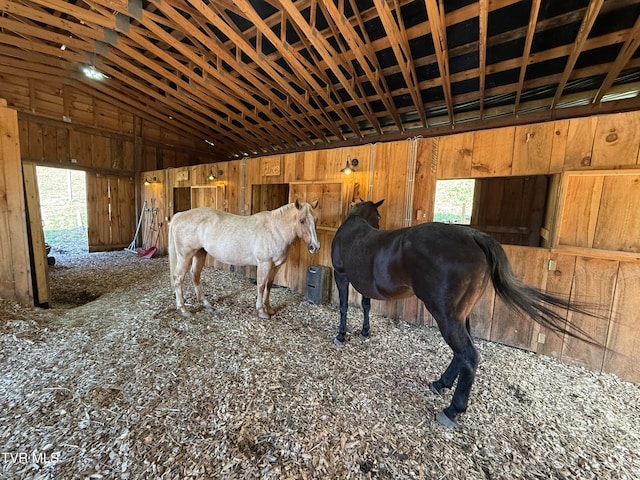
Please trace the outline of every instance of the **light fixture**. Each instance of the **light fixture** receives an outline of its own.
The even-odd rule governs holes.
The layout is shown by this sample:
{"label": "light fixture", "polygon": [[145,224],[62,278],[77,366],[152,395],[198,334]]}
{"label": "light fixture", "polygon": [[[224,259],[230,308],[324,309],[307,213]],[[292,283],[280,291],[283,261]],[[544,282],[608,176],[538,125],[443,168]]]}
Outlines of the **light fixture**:
{"label": "light fixture", "polygon": [[212,181],[216,179],[216,177],[211,169],[210,172],[208,176],[208,178],[211,182]]}
{"label": "light fixture", "polygon": [[352,159],[349,155],[347,158],[345,167],[340,170],[340,172],[346,175],[350,175],[354,172],[354,168],[358,165],[359,162],[357,158]]}
{"label": "light fixture", "polygon": [[103,80],[108,77],[108,76],[98,70],[97,70],[95,66],[87,66],[83,68],[83,72],[86,77],[92,80],[99,80],[97,81]]}
{"label": "light fixture", "polygon": [[153,183],[157,183],[158,181],[157,177],[153,176],[150,180],[149,177],[147,177],[145,178],[144,185],[147,186]]}

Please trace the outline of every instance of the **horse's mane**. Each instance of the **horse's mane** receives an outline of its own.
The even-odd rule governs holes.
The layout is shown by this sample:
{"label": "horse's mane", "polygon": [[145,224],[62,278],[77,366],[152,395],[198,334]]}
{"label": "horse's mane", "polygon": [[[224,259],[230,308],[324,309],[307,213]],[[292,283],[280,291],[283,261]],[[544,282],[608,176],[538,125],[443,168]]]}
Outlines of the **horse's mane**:
{"label": "horse's mane", "polygon": [[286,212],[295,206],[294,203],[289,203],[271,211],[271,215],[272,214],[276,216],[282,216]]}

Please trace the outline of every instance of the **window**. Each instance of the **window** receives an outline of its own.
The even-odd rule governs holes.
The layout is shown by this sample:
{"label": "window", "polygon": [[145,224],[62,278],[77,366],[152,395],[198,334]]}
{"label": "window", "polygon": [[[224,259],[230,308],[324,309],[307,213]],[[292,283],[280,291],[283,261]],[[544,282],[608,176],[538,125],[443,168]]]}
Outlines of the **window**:
{"label": "window", "polygon": [[438,222],[464,224],[470,224],[474,197],[475,179],[455,179],[453,180],[438,180],[436,184],[436,188],[434,212],[434,221]]}
{"label": "window", "polygon": [[545,175],[537,176],[519,176],[448,180],[438,180],[436,184],[436,197],[434,211],[434,221],[463,224],[468,224],[491,235],[500,242],[506,244],[530,246],[541,246],[542,240],[541,234],[549,193],[549,177]]}

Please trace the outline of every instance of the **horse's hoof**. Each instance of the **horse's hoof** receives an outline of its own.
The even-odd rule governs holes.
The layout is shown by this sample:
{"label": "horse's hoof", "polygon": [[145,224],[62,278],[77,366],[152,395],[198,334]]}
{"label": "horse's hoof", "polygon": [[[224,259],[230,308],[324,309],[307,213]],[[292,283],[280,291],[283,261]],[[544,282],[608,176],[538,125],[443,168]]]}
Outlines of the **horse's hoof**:
{"label": "horse's hoof", "polygon": [[361,343],[364,343],[370,340],[370,336],[368,335],[366,335],[366,336],[361,333],[359,336],[359,339]]}
{"label": "horse's hoof", "polygon": [[258,313],[258,317],[262,319],[269,319],[272,317],[269,314],[263,311],[259,311]]}
{"label": "horse's hoof", "polygon": [[202,303],[205,308],[209,308],[213,306],[212,305],[208,300],[204,300]]}
{"label": "horse's hoof", "polygon": [[457,422],[455,420],[451,420],[444,412],[445,411],[441,411],[436,414],[436,421],[443,426],[449,428],[454,428],[458,426]]}
{"label": "horse's hoof", "polygon": [[334,339],[334,345],[337,345],[335,346],[340,347],[344,345],[344,341],[339,340],[336,336]]}
{"label": "horse's hoof", "polygon": [[184,318],[188,318],[192,317],[192,314],[188,311],[186,309],[182,309],[178,311],[180,312],[180,313]]}

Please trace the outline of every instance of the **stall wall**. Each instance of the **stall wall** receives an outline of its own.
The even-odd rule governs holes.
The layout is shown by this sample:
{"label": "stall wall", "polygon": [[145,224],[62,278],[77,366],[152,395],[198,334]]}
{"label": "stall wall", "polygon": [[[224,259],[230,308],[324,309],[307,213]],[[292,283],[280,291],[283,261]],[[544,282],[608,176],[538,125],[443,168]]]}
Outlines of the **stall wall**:
{"label": "stall wall", "polygon": [[[215,180],[225,184],[225,210],[242,215],[250,215],[252,185],[289,184],[291,201],[295,198],[321,201],[318,231],[323,248],[313,257],[299,244],[294,245],[287,263],[277,278],[278,282],[300,292],[304,292],[307,268],[313,264],[330,265],[330,244],[336,229],[334,221],[345,219],[350,203],[360,198],[376,200],[383,199],[381,227],[389,230],[432,220],[436,180],[441,179],[549,175],[553,197],[548,199],[548,210],[540,235],[545,238],[545,248],[509,245],[505,247],[517,274],[530,284],[564,295],[572,301],[596,304],[602,320],[567,312],[560,312],[603,345],[600,349],[556,334],[509,310],[489,287],[472,314],[472,327],[474,336],[554,356],[567,362],[581,364],[593,369],[616,373],[629,380],[640,381],[640,373],[633,367],[640,358],[640,322],[633,313],[638,309],[637,295],[640,272],[640,252],[622,252],[617,249],[596,249],[559,243],[559,226],[581,219],[562,216],[563,205],[571,205],[560,187],[569,172],[576,172],[615,169],[627,175],[626,188],[635,193],[640,139],[635,135],[640,119],[640,113],[619,114],[457,134],[433,138],[415,138],[401,141],[237,160],[226,163],[169,169],[167,194],[175,187],[193,187],[206,184],[205,172],[223,169],[225,174]],[[395,302],[372,302],[375,312],[418,324],[434,325],[431,317],[415,297]],[[637,213],[614,202],[608,209],[607,222],[634,230],[638,228]],[[348,176],[339,173],[347,159],[359,159],[355,174]],[[169,194],[165,203],[165,218],[172,216],[171,199]],[[352,289],[351,302],[356,307],[361,299]],[[627,239],[640,238],[640,234],[623,230]],[[333,302],[338,301],[334,287]]]}

